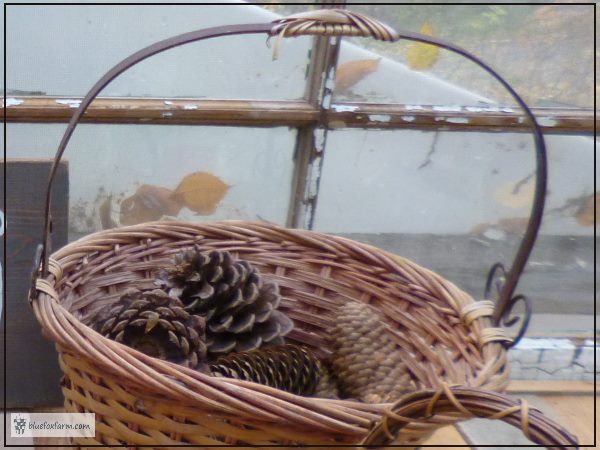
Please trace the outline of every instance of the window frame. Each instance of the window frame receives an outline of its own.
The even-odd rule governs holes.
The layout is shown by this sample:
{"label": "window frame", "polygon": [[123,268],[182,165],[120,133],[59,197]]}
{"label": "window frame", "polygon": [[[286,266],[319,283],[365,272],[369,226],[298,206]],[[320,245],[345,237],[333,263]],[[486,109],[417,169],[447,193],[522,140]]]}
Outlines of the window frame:
{"label": "window frame", "polygon": [[[289,206],[286,226],[312,229],[319,193],[319,185],[328,132],[339,128],[392,129],[443,131],[531,132],[520,109],[492,106],[482,107],[442,108],[446,105],[410,105],[398,103],[361,103],[332,100],[337,62],[342,38],[314,37],[308,64],[304,98],[298,101],[210,100],[199,98],[166,98],[98,97],[93,102],[80,122],[101,124],[210,125],[256,127],[271,127],[286,126],[297,130],[294,154],[294,168]],[[32,95],[5,95],[2,116],[6,123],[67,123],[83,97],[63,97]],[[595,135],[597,122],[595,108],[531,108],[545,134],[560,134]],[[335,0],[319,8],[345,8],[346,0]],[[386,121],[375,120],[375,116],[386,116]]]}

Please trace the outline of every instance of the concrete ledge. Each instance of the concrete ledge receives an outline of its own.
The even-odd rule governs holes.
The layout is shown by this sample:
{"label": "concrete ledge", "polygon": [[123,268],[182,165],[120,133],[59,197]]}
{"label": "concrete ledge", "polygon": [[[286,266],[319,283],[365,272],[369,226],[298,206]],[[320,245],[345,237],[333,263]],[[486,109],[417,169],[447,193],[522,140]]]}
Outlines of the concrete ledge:
{"label": "concrete ledge", "polygon": [[585,380],[589,381],[594,379],[594,371],[598,368],[594,364],[594,356],[596,361],[600,360],[600,350],[594,347],[594,339],[560,338],[523,338],[516,347],[510,350],[508,354],[511,370],[511,379],[544,380]]}

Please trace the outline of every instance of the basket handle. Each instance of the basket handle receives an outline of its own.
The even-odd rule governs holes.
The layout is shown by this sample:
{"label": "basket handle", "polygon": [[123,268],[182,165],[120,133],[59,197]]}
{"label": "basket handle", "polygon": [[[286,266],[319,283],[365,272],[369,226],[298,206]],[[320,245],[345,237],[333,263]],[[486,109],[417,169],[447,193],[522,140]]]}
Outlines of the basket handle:
{"label": "basket handle", "polygon": [[[524,296],[513,297],[514,291],[535,242],[542,217],[546,193],[547,173],[547,162],[544,138],[535,117],[524,101],[504,79],[492,68],[464,49],[437,38],[411,32],[397,32],[388,26],[366,16],[339,9],[327,9],[292,15],[269,23],[222,26],[195,31],[176,36],[153,44],[127,57],[107,72],[88,92],[71,118],[59,145],[50,174],[46,195],[45,218],[42,241],[41,264],[41,276],[45,278],[48,274],[49,245],[51,226],[50,207],[51,191],[58,165],[77,124],[95,97],[115,78],[129,68],[151,56],[181,45],[206,39],[229,35],[265,33],[269,36],[292,37],[307,35],[330,36],[361,36],[391,42],[403,39],[431,44],[458,54],[470,60],[485,70],[503,86],[524,111],[534,136],[536,151],[536,178],[534,199],[527,228],[515,258],[503,284],[499,286],[498,300],[492,316],[492,322],[496,327],[502,319],[507,326],[511,322],[508,318],[515,303]],[[524,332],[528,317],[523,322],[519,338]]]}
{"label": "basket handle", "polygon": [[404,427],[416,422],[425,423],[434,416],[440,414],[458,414],[465,418],[486,418],[492,420],[501,420],[522,430],[525,436],[535,443],[551,449],[578,448],[577,438],[538,410],[529,407],[526,400],[514,399],[503,394],[476,388],[460,386],[450,387],[444,383],[439,390],[425,390],[406,395],[385,411],[381,420],[376,423],[360,444],[366,447],[376,448],[390,444]]}

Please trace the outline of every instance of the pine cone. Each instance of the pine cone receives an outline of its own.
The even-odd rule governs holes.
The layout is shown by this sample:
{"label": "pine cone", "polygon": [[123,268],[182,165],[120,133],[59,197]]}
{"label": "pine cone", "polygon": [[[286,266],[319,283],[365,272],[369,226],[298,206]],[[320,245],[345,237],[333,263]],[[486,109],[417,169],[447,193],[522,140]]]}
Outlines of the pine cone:
{"label": "pine cone", "polygon": [[187,311],[205,317],[207,326],[206,341],[208,352],[212,354],[221,354],[233,351],[248,351],[258,348],[264,343],[271,345],[283,345],[283,338],[293,327],[293,322],[282,312],[276,311],[281,299],[277,285],[273,283],[264,283],[258,271],[246,261],[235,260],[228,252],[214,250],[204,254],[196,247],[178,254],[172,259],[173,267],[159,271],[157,282],[170,296],[178,298],[183,302]]}
{"label": "pine cone", "polygon": [[370,306],[357,302],[347,302],[340,310],[337,316],[337,322],[332,331],[333,343],[333,350],[330,360],[331,370],[337,379],[340,392],[343,398],[355,398],[368,403],[379,403],[393,401],[399,399],[402,395],[415,389],[406,365],[402,361],[396,345],[389,335],[385,325],[377,313]]}
{"label": "pine cone", "polygon": [[93,325],[98,332],[106,337],[125,344],[150,356],[178,363],[190,368],[199,368],[204,363],[206,355],[206,346],[204,342],[204,330],[205,322],[202,317],[189,314],[178,299],[169,297],[164,291],[158,289],[148,292],[142,292],[135,289],[131,289],[126,291],[119,301],[105,309],[101,314],[102,318]]}
{"label": "pine cone", "polygon": [[340,394],[339,389],[337,385],[337,381],[335,379],[331,374],[331,369],[328,368],[326,363],[321,362],[320,365],[321,365],[319,374],[319,378],[313,397],[333,399],[340,399]]}
{"label": "pine cone", "polygon": [[322,367],[320,362],[308,348],[290,344],[244,352],[231,354],[219,357],[216,362],[210,365],[210,369],[213,375],[239,379],[258,383],[286,391],[298,395],[310,396],[315,392],[322,372]]}

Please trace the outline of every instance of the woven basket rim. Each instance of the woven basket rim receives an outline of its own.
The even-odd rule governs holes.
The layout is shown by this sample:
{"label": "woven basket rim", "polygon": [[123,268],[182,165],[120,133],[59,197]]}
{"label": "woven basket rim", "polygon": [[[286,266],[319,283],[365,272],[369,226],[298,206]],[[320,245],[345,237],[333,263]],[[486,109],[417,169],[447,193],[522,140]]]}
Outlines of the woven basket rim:
{"label": "woven basket rim", "polygon": [[[133,349],[104,337],[82,323],[46,292],[39,292],[33,306],[36,317],[50,339],[57,343],[60,352],[74,353],[86,358],[103,355],[113,362],[118,360],[147,384],[151,378],[156,391],[153,396],[170,395],[172,399],[180,399],[194,406],[225,414],[253,414],[267,421],[284,418],[293,423],[303,422],[319,429],[360,435],[370,428],[371,421],[390,404],[366,404],[353,401],[306,398],[254,383],[208,376],[175,364],[149,357]],[[100,231],[84,236],[54,252],[50,258],[60,265],[58,280],[52,274],[46,279],[52,286],[59,282],[64,269],[73,266],[77,260],[96,251],[109,251],[122,244],[176,234],[184,231],[197,233],[201,240],[204,233],[219,232],[232,238],[263,239],[268,235],[282,246],[298,243],[324,251],[335,252],[347,251],[349,255],[360,256],[392,272],[402,266],[409,275],[417,275],[434,280],[445,288],[447,296],[455,301],[456,313],[463,307],[474,302],[472,297],[438,274],[407,259],[370,245],[335,235],[309,230],[287,228],[265,221],[224,220],[204,223],[180,221],[157,221]],[[490,365],[496,364],[506,355],[500,344],[491,343],[496,356]],[[485,327],[488,319],[483,318],[476,320],[476,327]]]}

